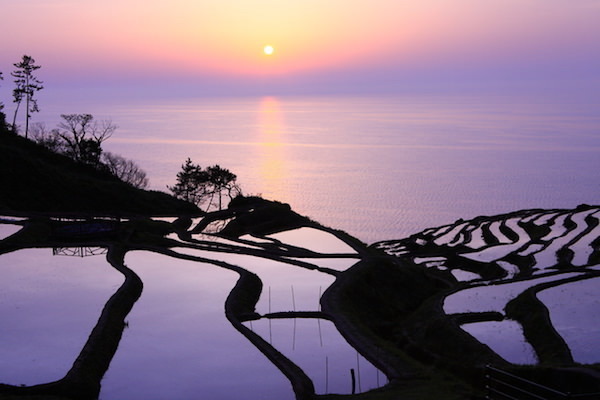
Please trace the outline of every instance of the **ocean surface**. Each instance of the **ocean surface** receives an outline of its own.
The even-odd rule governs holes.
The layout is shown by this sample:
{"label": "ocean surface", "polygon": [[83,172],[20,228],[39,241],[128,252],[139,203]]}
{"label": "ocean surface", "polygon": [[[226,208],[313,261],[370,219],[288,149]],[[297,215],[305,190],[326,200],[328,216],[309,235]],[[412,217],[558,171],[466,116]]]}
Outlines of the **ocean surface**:
{"label": "ocean surface", "polygon": [[176,174],[187,157],[202,166],[218,164],[234,172],[245,193],[289,203],[296,211],[329,226],[344,230],[369,244],[380,240],[401,238],[428,228],[482,215],[492,215],[526,208],[572,208],[581,203],[598,203],[600,199],[600,101],[557,94],[540,96],[494,95],[452,96],[274,97],[208,98],[172,100],[97,101],[69,104],[68,99],[40,105],[43,112],[34,115],[34,121],[44,121],[48,129],[57,125],[60,113],[91,113],[98,119],[110,119],[120,128],[103,146],[106,150],[134,160],[147,172],[152,189],[168,191],[167,185],[174,185]]}

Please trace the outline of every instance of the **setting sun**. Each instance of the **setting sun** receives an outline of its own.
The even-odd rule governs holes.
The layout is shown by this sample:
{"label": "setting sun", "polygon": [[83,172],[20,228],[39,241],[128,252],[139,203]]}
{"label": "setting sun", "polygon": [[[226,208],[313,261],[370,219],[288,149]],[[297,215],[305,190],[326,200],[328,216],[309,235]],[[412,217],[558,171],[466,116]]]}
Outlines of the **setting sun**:
{"label": "setting sun", "polygon": [[273,46],[267,45],[263,48],[263,50],[264,54],[268,55],[272,55],[274,53],[274,49]]}

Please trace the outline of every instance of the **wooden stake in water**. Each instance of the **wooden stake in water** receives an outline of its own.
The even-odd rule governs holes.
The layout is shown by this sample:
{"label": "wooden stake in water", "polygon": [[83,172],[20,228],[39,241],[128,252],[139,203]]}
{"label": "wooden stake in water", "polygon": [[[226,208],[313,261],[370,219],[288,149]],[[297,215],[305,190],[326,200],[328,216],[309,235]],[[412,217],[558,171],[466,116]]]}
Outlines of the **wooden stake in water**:
{"label": "wooden stake in water", "polygon": [[[317,318],[318,328],[319,332],[320,346],[323,347],[323,341],[321,327],[320,318],[321,317]],[[320,312],[321,310],[320,300],[321,296],[321,285],[319,288],[318,311]]]}
{"label": "wooden stake in water", "polygon": [[[297,321],[295,316],[294,315],[293,330],[293,341],[292,350],[295,350],[296,329],[297,325]],[[291,287],[291,293],[292,299],[293,311],[296,312],[295,297],[294,292],[294,288],[292,284]]]}
{"label": "wooden stake in water", "polygon": [[359,392],[362,392],[361,385],[360,372],[359,355],[358,350],[356,354],[357,358],[357,368],[358,382],[358,386]]}
{"label": "wooden stake in water", "polygon": [[[271,288],[269,285],[268,294],[268,305],[269,315],[271,312]],[[272,322],[270,317],[269,320],[269,343],[272,344]]]}

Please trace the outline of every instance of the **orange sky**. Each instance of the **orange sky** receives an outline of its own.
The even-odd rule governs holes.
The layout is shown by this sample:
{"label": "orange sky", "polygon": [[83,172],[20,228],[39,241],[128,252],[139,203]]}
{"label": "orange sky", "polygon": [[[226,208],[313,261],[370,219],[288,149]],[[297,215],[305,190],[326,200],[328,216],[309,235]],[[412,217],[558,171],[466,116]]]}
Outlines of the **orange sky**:
{"label": "orange sky", "polygon": [[[30,54],[44,66],[45,73],[56,79],[93,79],[105,81],[135,78],[195,79],[213,77],[237,79],[241,82],[263,77],[290,79],[307,75],[321,74],[320,84],[326,85],[328,72],[334,78],[340,74],[377,75],[378,71],[402,74],[457,70],[466,75],[497,68],[518,71],[521,67],[546,68],[549,74],[559,69],[563,72],[574,66],[593,75],[594,68],[600,66],[597,44],[600,37],[600,1],[596,0],[305,0],[296,1],[264,0],[107,0],[100,2],[73,0],[0,0],[4,32],[0,44],[0,69],[6,76],[22,54]],[[276,53],[268,58],[261,51],[265,44],[275,46]]]}

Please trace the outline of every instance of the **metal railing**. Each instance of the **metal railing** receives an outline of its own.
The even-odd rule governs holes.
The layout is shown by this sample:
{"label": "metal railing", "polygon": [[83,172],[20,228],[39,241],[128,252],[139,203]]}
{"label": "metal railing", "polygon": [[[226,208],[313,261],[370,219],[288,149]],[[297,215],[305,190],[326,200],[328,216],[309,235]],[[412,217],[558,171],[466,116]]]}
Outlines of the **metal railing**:
{"label": "metal railing", "polygon": [[593,393],[575,394],[562,392],[531,381],[491,366],[486,366],[486,399],[491,400],[564,400],[568,399],[577,400],[600,400],[600,392]]}

